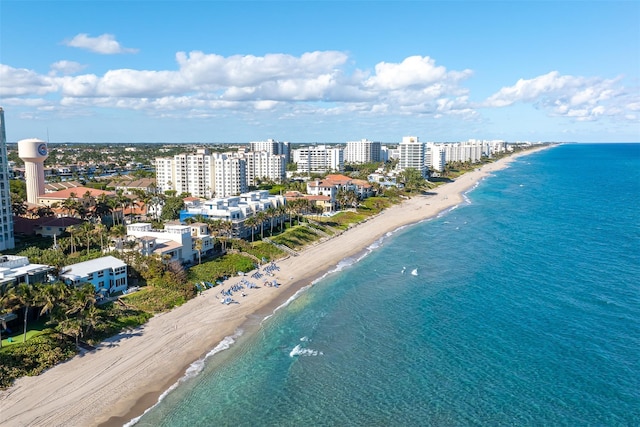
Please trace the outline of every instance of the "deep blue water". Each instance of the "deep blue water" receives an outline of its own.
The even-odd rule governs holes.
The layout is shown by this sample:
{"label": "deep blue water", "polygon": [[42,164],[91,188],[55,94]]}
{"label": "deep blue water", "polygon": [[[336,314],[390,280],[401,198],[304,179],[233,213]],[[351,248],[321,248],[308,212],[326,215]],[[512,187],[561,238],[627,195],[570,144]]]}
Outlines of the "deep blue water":
{"label": "deep blue water", "polygon": [[640,426],[640,144],[567,144],[524,157],[485,180],[467,195],[469,201],[437,218],[401,229],[380,243],[358,262],[345,261],[343,268],[320,281],[266,321],[256,334],[244,334],[228,349],[208,358],[201,373],[183,382],[140,420],[136,426],[283,426],[318,425],[341,426],[464,426],[468,425],[579,426]]}

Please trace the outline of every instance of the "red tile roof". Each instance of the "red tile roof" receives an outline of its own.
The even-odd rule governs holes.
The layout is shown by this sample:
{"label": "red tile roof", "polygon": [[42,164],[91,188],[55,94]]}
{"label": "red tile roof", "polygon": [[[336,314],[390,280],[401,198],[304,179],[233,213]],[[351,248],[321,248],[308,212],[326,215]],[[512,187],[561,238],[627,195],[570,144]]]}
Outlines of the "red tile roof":
{"label": "red tile roof", "polygon": [[114,192],[101,190],[87,187],[75,187],[44,194],[37,197],[40,199],[50,199],[63,200],[72,197],[71,193],[75,194],[75,198],[81,199],[87,191],[94,197],[97,197],[103,194],[110,196],[115,194]]}

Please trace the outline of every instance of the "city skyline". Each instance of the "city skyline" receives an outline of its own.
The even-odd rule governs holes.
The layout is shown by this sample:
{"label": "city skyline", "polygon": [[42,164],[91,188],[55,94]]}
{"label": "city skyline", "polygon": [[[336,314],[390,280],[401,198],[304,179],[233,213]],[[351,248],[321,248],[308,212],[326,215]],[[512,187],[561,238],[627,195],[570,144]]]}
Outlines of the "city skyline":
{"label": "city skyline", "polygon": [[341,142],[365,139],[393,143],[410,134],[423,141],[445,142],[473,139],[517,141],[640,142],[640,3],[630,1],[592,2],[385,1],[235,2],[211,1],[56,2],[7,0],[0,3],[0,106],[4,107],[8,143],[31,137],[56,142],[168,142],[239,143],[272,139],[294,143]]}

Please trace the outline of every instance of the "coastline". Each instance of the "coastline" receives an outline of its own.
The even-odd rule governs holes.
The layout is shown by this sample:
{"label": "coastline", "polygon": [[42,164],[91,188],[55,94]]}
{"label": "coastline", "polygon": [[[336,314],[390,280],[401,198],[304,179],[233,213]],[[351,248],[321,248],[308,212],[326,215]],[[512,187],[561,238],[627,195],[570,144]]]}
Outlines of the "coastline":
{"label": "coastline", "polygon": [[[239,329],[250,330],[298,291],[324,275],[342,260],[359,255],[380,238],[400,228],[432,217],[463,202],[463,194],[492,172],[506,168],[514,159],[551,147],[545,146],[511,155],[458,177],[455,181],[440,186],[427,195],[415,196],[333,237],[306,248],[297,255],[275,261],[281,270],[275,272],[275,279],[282,285],[278,288],[264,287],[247,290],[248,297],[239,299],[240,305],[221,305],[216,297],[220,287],[212,288],[172,311],[154,316],[149,322],[136,330],[120,334],[101,343],[96,350],[76,357],[47,371],[39,376],[20,378],[11,388],[0,392],[0,423],[7,426],[22,425],[74,426],[99,425],[122,425],[139,416],[157,402],[158,398],[177,382],[194,363],[207,355],[227,337],[232,337]],[[224,288],[239,281],[240,277],[234,277],[223,283]]]}

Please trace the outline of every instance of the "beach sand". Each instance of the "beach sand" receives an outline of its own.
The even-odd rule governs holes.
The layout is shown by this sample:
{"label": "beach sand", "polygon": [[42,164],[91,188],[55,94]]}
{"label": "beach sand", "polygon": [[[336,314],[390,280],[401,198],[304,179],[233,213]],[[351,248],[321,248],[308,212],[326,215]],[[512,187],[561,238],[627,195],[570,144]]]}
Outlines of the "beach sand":
{"label": "beach sand", "polygon": [[[329,239],[317,243],[292,256],[275,261],[279,268],[274,277],[247,278],[259,285],[259,289],[245,289],[246,297],[233,294],[239,304],[224,305],[219,302],[219,290],[240,281],[240,277],[231,278],[221,286],[210,289],[174,310],[154,316],[149,322],[136,330],[122,333],[103,342],[95,350],[75,357],[35,377],[19,378],[12,387],[0,393],[0,426],[122,426],[156,403],[160,395],[179,380],[193,362],[199,360],[226,338],[251,324],[255,325],[302,287],[307,286],[333,268],[343,259],[359,255],[371,244],[386,234],[404,225],[412,224],[431,217],[462,202],[462,195],[484,177],[505,167],[517,157],[535,152],[547,147],[542,147],[516,154],[483,166],[431,191],[428,195],[415,196]],[[280,288],[261,286],[265,278],[278,280]]]}

